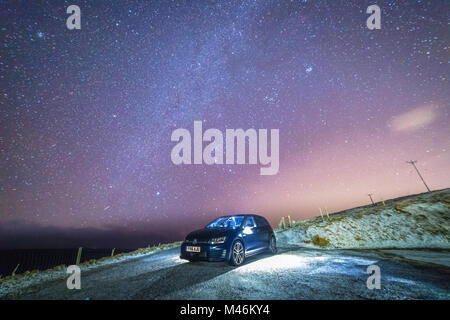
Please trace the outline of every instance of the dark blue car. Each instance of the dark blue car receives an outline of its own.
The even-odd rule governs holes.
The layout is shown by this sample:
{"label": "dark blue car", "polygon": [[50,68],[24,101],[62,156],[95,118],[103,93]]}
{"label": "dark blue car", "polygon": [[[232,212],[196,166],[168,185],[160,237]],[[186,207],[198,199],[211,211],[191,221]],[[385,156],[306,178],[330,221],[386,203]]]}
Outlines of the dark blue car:
{"label": "dark blue car", "polygon": [[265,218],[257,215],[243,215],[236,215],[224,216],[215,220],[202,229],[197,230],[189,233],[181,246],[181,251],[180,258],[192,261],[204,260],[205,261],[226,261],[235,266],[240,265],[244,262],[245,258],[264,251],[268,250],[275,255],[277,250],[275,236],[271,227]]}

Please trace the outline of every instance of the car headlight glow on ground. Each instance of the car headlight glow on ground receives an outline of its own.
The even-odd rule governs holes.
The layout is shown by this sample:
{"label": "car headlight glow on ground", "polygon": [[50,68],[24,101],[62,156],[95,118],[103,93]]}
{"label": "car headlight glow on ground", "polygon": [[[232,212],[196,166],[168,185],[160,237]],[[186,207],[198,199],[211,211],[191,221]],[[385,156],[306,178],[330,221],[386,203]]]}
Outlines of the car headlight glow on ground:
{"label": "car headlight glow on ground", "polygon": [[242,266],[238,268],[239,272],[256,272],[254,271],[273,273],[281,270],[294,269],[311,269],[319,263],[324,261],[329,258],[323,257],[306,257],[297,255],[285,254],[282,255],[277,255],[266,258],[260,259]]}

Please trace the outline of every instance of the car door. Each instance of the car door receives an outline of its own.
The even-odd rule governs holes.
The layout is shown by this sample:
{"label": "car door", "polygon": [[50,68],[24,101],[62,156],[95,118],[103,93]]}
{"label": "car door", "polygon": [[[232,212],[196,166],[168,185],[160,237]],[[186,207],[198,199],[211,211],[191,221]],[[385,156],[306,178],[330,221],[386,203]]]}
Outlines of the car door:
{"label": "car door", "polygon": [[256,228],[255,233],[257,236],[257,244],[258,248],[267,248],[269,243],[269,238],[270,234],[267,222],[266,223],[265,219],[259,216],[254,216],[254,219],[256,224]]}
{"label": "car door", "polygon": [[245,221],[243,230],[242,230],[245,248],[246,248],[246,252],[250,252],[258,248],[258,236],[254,219],[252,216],[248,216]]}

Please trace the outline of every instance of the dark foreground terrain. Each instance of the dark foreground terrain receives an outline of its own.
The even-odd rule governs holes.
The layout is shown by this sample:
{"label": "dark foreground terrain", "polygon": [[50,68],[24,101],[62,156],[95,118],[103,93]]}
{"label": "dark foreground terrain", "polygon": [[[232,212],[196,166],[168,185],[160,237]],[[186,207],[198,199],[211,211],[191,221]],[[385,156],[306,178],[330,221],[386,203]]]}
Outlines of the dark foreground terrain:
{"label": "dark foreground terrain", "polygon": [[[450,251],[446,250],[325,250],[285,247],[275,256],[265,254],[250,258],[242,267],[234,268],[224,263],[189,263],[179,259],[179,248],[171,249],[156,254],[102,267],[84,272],[81,276],[81,290],[67,290],[65,279],[44,282],[27,288],[14,296],[15,299],[252,299],[450,299]],[[374,264],[381,268],[381,289],[369,290],[365,284],[369,276],[366,272],[368,266]]]}

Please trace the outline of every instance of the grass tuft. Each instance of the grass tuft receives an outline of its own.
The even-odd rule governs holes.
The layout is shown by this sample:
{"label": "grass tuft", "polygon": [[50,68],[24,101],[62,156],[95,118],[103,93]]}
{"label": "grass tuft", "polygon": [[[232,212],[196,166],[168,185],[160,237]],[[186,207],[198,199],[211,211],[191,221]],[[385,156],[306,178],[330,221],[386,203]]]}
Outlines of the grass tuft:
{"label": "grass tuft", "polygon": [[315,235],[312,239],[313,244],[317,246],[324,247],[328,246],[329,242],[329,240],[325,238],[322,238],[317,235]]}

